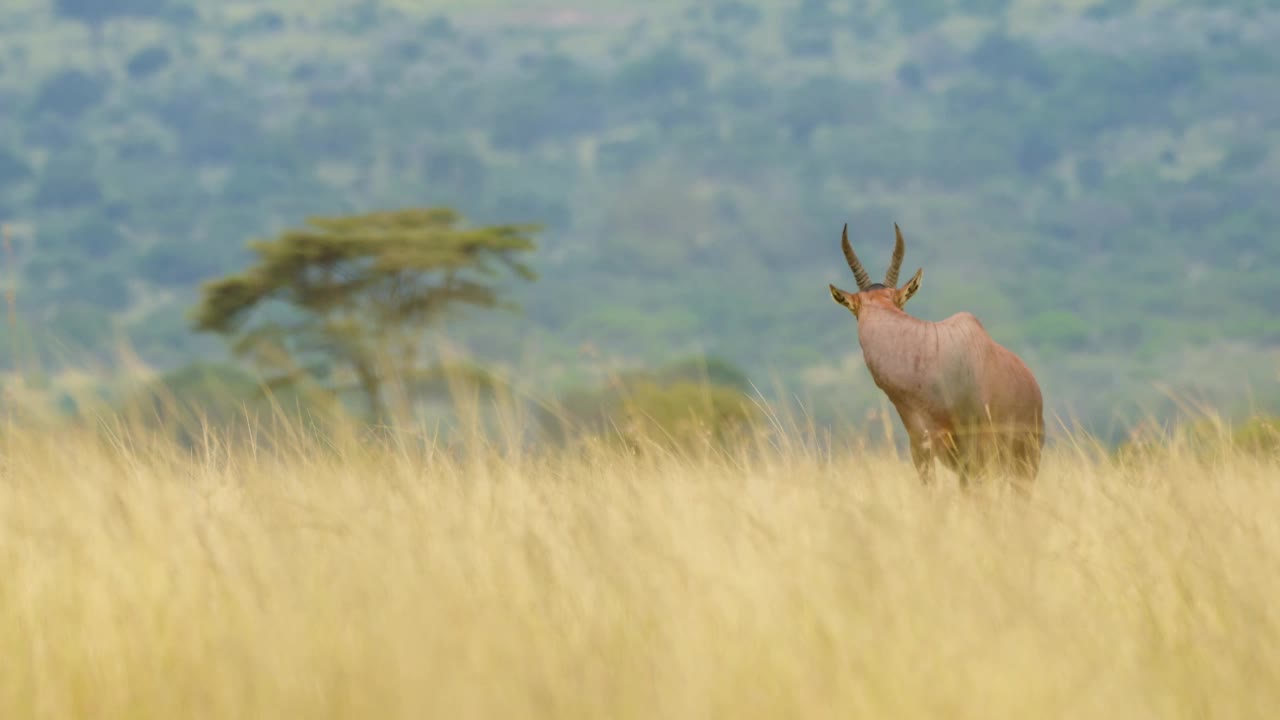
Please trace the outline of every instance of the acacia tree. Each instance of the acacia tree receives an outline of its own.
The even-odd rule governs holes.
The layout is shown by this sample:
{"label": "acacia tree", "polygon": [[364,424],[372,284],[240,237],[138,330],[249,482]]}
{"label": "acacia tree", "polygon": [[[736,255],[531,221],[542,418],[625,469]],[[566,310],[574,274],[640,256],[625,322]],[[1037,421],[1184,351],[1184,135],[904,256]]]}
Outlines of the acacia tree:
{"label": "acacia tree", "polygon": [[424,329],[461,305],[514,309],[491,283],[501,266],[527,281],[537,275],[518,256],[535,248],[530,236],[540,225],[504,225],[462,228],[460,215],[447,207],[376,212],[344,217],[309,217],[305,228],[288,230],[271,240],[248,243],[258,260],[244,272],[204,284],[195,316],[195,329],[233,337],[233,350],[269,372],[268,387],[312,381],[337,393],[344,389],[330,371],[342,366],[350,371],[374,421],[386,417],[385,389],[390,378],[404,383],[402,397],[410,404],[417,389],[441,376],[441,366],[424,364]]}

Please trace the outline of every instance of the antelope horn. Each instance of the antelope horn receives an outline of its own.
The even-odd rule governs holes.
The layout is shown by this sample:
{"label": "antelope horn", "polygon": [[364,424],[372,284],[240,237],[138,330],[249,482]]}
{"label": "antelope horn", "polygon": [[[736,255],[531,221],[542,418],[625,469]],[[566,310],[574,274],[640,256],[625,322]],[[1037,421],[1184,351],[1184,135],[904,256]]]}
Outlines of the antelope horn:
{"label": "antelope horn", "polygon": [[905,250],[904,238],[896,222],[894,224],[896,238],[895,247],[891,260],[889,268],[886,274],[884,284],[892,289],[896,287],[901,264],[904,258]]}
{"label": "antelope horn", "polygon": [[859,290],[864,291],[872,284],[868,274],[854,252],[847,236],[847,222],[842,233],[842,250],[849,265],[854,274]]}

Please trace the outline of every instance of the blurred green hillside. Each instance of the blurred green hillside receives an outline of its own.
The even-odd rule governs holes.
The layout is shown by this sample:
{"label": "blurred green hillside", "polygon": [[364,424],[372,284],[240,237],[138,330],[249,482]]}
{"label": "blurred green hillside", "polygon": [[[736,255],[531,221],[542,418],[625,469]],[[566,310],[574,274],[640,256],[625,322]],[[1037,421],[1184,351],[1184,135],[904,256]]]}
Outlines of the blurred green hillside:
{"label": "blurred green hillside", "polygon": [[878,399],[858,356],[855,322],[829,299],[826,283],[853,284],[837,245],[845,221],[864,262],[881,274],[899,221],[909,243],[903,275],[925,267],[924,285],[910,309],[929,320],[969,309],[1041,374],[1051,409],[1101,425],[1121,406],[1158,400],[1161,386],[1235,400],[1279,404],[1280,268],[1280,2],[961,0],[738,0],[631,2],[216,0],[7,0],[0,9],[0,219],[13,224],[13,248],[2,274],[14,292],[18,322],[0,341],[4,364],[110,361],[123,338],[153,367],[172,368],[224,353],[218,339],[192,334],[186,315],[202,282],[236,270],[249,260],[244,244],[315,216],[419,205],[451,205],[478,223],[534,222],[546,225],[534,262],[540,282],[510,289],[524,315],[467,317],[450,330],[484,361],[533,373],[555,387],[591,378],[600,366],[656,365],[700,351],[729,359],[766,389],[773,373],[818,413],[853,412]]}

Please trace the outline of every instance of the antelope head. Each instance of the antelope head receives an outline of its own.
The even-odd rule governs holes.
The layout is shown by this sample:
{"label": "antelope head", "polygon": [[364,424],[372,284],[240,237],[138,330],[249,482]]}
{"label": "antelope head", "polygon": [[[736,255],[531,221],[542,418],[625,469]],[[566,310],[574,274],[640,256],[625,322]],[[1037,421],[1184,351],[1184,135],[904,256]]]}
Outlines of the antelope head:
{"label": "antelope head", "polygon": [[887,305],[901,310],[920,287],[923,270],[919,269],[901,288],[897,287],[899,271],[905,254],[904,236],[895,222],[896,243],[889,268],[882,283],[874,283],[853,250],[848,238],[846,222],[842,235],[842,247],[844,255],[855,277],[859,292],[853,293],[842,290],[833,285],[828,286],[835,302],[848,309],[857,317],[864,306],[872,305]]}

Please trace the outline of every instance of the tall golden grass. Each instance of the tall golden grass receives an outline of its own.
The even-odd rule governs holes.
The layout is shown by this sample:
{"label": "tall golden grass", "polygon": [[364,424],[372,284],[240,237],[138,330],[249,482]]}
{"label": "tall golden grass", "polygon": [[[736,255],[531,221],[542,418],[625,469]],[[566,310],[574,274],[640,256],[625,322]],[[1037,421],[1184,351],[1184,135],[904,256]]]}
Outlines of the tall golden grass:
{"label": "tall golden grass", "polygon": [[825,448],[803,429],[791,428],[739,449],[653,447],[641,453],[605,443],[549,449],[479,438],[446,447],[426,434],[402,433],[376,440],[357,434],[278,431],[269,446],[244,435],[202,434],[193,450],[105,420],[97,429],[49,431],[7,427],[0,436],[0,718],[738,718],[1269,717],[1280,703],[1280,456],[1173,438],[1155,450],[1118,458],[1084,441],[1055,443],[1030,497],[1020,497],[996,481],[962,493],[944,470],[934,486],[922,487],[905,457],[851,443]]}

